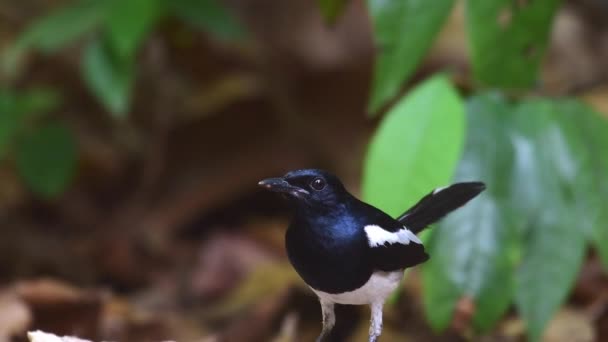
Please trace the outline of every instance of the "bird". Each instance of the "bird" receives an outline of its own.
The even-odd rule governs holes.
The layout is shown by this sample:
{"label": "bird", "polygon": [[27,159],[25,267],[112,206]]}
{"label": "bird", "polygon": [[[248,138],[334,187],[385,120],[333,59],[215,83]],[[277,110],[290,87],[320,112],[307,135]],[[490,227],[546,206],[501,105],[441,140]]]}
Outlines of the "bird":
{"label": "bird", "polygon": [[302,169],[288,172],[282,177],[264,179],[257,184],[270,191],[280,193],[287,198],[293,214],[285,235],[285,242],[288,259],[298,274],[319,298],[322,316],[322,330],[316,341],[326,341],[336,322],[334,304],[369,305],[371,309],[369,333],[369,342],[376,342],[381,334],[384,302],[399,285],[405,269],[421,264],[429,259],[422,242],[416,235],[426,227],[436,222],[478,195],[486,188],[483,182],[461,182],[433,190],[397,218],[393,218],[381,210],[358,199],[348,191],[338,177],[326,171],[318,169]]}

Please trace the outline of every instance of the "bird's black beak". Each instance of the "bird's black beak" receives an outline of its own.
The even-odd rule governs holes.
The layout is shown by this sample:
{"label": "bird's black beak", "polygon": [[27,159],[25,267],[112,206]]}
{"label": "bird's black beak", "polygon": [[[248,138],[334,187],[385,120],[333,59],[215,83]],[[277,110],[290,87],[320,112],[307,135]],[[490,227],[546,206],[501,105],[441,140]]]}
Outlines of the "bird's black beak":
{"label": "bird's black beak", "polygon": [[265,179],[259,182],[258,181],[258,185],[271,191],[276,192],[288,194],[295,197],[300,198],[307,198],[310,194],[309,192],[296,186],[291,185],[287,181],[282,178],[268,178],[270,179]]}

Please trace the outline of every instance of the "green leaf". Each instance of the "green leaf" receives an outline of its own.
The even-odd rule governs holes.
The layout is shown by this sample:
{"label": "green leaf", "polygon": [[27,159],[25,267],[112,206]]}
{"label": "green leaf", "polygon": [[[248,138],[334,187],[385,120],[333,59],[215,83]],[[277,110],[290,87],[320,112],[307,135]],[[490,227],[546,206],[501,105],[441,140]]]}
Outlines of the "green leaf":
{"label": "green leaf", "polygon": [[73,177],[76,165],[76,148],[74,139],[70,131],[61,124],[49,124],[29,133],[19,140],[17,147],[16,160],[16,166],[21,176],[32,191],[45,198],[51,198],[61,193],[67,186]]}
{"label": "green leaf", "polygon": [[32,49],[37,49],[46,53],[52,53],[70,43],[80,37],[84,34],[94,29],[99,25],[104,13],[102,6],[105,1],[79,1],[74,4],[57,9],[50,14],[34,22],[18,39],[11,48],[7,50],[3,57],[3,68],[9,74],[13,74],[17,67],[17,64],[27,50]]}
{"label": "green leaf", "polygon": [[161,0],[131,0],[127,1],[119,0],[110,0],[108,3],[108,12],[106,22],[108,29],[108,36],[115,53],[122,58],[133,58],[142,40],[162,14],[162,5]]}
{"label": "green leaf", "polygon": [[15,93],[11,91],[0,91],[0,159],[2,159],[13,142],[18,135],[24,128],[27,120],[34,116],[41,114],[54,108],[58,102],[58,97],[56,93],[45,89],[34,89],[23,93]]}
{"label": "green leaf", "polygon": [[[444,272],[442,265],[447,263],[443,255],[439,255],[439,260],[435,260],[438,256],[432,255],[428,262],[422,267],[422,278],[424,289],[422,298],[425,311],[426,318],[432,328],[436,331],[441,331],[448,327],[452,319],[457,302],[462,295],[462,289],[451,285],[454,281],[447,272]],[[437,244],[436,239],[438,234],[431,234],[429,241],[425,245],[430,252]],[[453,245],[449,247],[453,250]]]}
{"label": "green leaf", "polygon": [[167,0],[166,4],[173,12],[176,16],[189,23],[204,30],[208,31],[222,39],[235,39],[240,38],[244,35],[244,30],[241,24],[236,20],[234,16],[230,13],[216,0]]}
{"label": "green leaf", "polygon": [[18,122],[19,122],[17,113],[15,112],[14,95],[7,92],[0,92],[0,160],[3,158],[9,145],[13,139],[19,127]]}
{"label": "green leaf", "polygon": [[[562,110],[563,103],[539,99],[525,102],[519,105],[514,112],[514,127],[511,133],[516,153],[516,169],[521,171],[513,180],[514,184],[521,183],[519,190],[514,192],[513,199],[521,203],[520,212],[528,217],[528,229],[524,231],[524,252],[521,265],[516,274],[516,291],[515,295],[517,307],[527,326],[530,341],[539,341],[545,327],[566,297],[574,282],[583,259],[586,245],[584,230],[579,223],[580,213],[577,209],[574,191],[576,177],[589,177],[581,166],[576,146],[568,128],[560,124],[559,116],[563,115]],[[527,193],[521,191],[521,187],[528,187]],[[530,196],[519,197],[526,193]]]}
{"label": "green leaf", "polygon": [[[584,184],[583,190],[587,190],[577,196],[577,202],[586,209],[585,214],[591,217],[591,223],[593,226],[591,232],[591,240],[599,255],[606,269],[608,270],[608,202],[604,199],[608,198],[608,156],[605,151],[608,151],[608,119],[602,116],[588,107],[577,102],[578,106],[572,110],[573,114],[570,116],[577,116],[569,120],[580,124],[583,137],[586,138],[591,170],[593,180]],[[595,210],[595,216],[593,216],[593,210]],[[583,179],[581,176],[576,179]]]}
{"label": "green leaf", "polygon": [[461,153],[464,137],[464,117],[461,99],[445,77],[437,76],[423,83],[393,107],[380,124],[369,146],[364,166],[362,190],[364,200],[394,216],[401,214],[409,205],[413,205],[416,201],[435,187],[446,184],[451,178]]}
{"label": "green leaf", "polygon": [[83,55],[82,68],[83,76],[87,84],[90,89],[106,108],[110,112],[116,117],[121,118],[125,116],[129,108],[130,97],[134,80],[135,68],[134,60],[130,58],[120,58],[114,55],[112,50],[100,39],[91,41]]}
{"label": "green leaf", "polygon": [[608,120],[587,106],[578,101],[561,101],[558,106],[561,114],[560,118],[562,125],[577,126],[581,140],[585,142],[584,146],[574,152],[578,159],[585,162],[576,173],[575,182],[575,201],[577,205],[579,220],[578,224],[585,230],[598,253],[604,265],[608,270],[608,218],[608,204],[605,199],[608,198],[608,157]]}
{"label": "green leaf", "polygon": [[563,212],[561,216],[550,213],[543,214],[534,224],[527,239],[526,251],[523,257],[523,263],[517,273],[516,282],[516,302],[518,309],[526,324],[530,340],[539,341],[546,326],[566,297],[575,280],[584,256],[585,246],[585,239],[583,234],[576,229],[576,221],[571,219],[567,207],[559,207],[552,210]]}
{"label": "green leaf", "polygon": [[450,12],[454,2],[453,0],[367,0],[374,27],[374,35],[379,52],[375,63],[370,102],[368,106],[368,111],[373,114],[397,95],[401,87],[410,77],[419,63],[428,51]]}
{"label": "green leaf", "polygon": [[318,6],[326,22],[333,25],[344,10],[349,0],[317,0]]}
{"label": "green leaf", "polygon": [[553,18],[560,3],[558,0],[535,1],[489,0],[470,0],[466,1],[467,27],[471,43],[471,55],[474,73],[477,79],[488,85],[509,88],[519,88],[532,86],[537,81],[537,72],[546,48]]}
{"label": "green leaf", "polygon": [[608,165],[606,161],[605,152],[608,147],[608,122],[602,119],[592,110],[578,101],[572,100],[561,100],[555,103],[555,113],[564,136],[567,141],[567,147],[562,147],[563,151],[558,161],[554,162],[556,169],[563,179],[572,188],[571,193],[566,194],[573,203],[572,214],[578,217],[577,224],[584,232],[590,242],[594,234],[595,227],[602,223],[601,217],[608,207],[604,200],[608,194],[608,180],[605,175],[608,174]]}
{"label": "green leaf", "polygon": [[474,299],[476,310],[472,321],[476,328],[483,331],[490,329],[504,314],[511,303],[513,291],[513,268],[510,251],[514,243],[513,229],[506,223],[507,219],[500,206],[499,202],[490,195],[485,194],[450,215],[436,228],[428,245],[429,254],[433,257],[423,266],[423,279],[425,286],[423,298],[427,316],[433,328],[439,330],[446,329],[451,320],[455,306],[460,298],[467,297]]}
{"label": "green leaf", "polygon": [[37,115],[54,109],[60,104],[60,97],[58,93],[52,89],[42,88],[34,88],[14,95],[14,111],[26,115]]}
{"label": "green leaf", "polygon": [[[594,233],[594,245],[602,261],[604,268],[608,270],[608,224],[606,224],[606,220],[602,220],[599,224],[596,225]],[[608,219],[605,215],[601,216],[605,219]]]}
{"label": "green leaf", "polygon": [[423,279],[425,287],[423,298],[428,320],[434,329],[441,330],[446,329],[451,320],[456,303],[463,297],[471,298],[475,303],[476,310],[473,319],[474,326],[480,330],[486,330],[492,327],[503,315],[511,303],[513,291],[513,262],[511,252],[515,245],[514,224],[508,217],[509,211],[504,200],[509,185],[507,181],[513,153],[508,137],[504,128],[510,106],[500,97],[494,94],[488,94],[473,98],[467,107],[468,131],[465,153],[459,164],[456,175],[457,181],[480,180],[485,182],[489,188],[482,195],[448,216],[436,229],[427,247],[431,258],[423,267]]}
{"label": "green leaf", "polygon": [[[543,209],[548,206],[547,199],[557,199],[561,197],[560,178],[553,168],[553,159],[558,158],[562,149],[556,145],[549,146],[545,144],[553,144],[557,141],[563,146],[563,137],[560,128],[552,111],[552,106],[550,102],[541,100],[526,103],[521,105],[512,112],[513,118],[511,140],[515,150],[516,156],[513,167],[512,186],[512,193],[511,197],[513,206],[527,221],[526,226],[530,227],[529,222],[535,219]],[[569,154],[564,157],[570,158]],[[548,151],[540,150],[543,148]]]}

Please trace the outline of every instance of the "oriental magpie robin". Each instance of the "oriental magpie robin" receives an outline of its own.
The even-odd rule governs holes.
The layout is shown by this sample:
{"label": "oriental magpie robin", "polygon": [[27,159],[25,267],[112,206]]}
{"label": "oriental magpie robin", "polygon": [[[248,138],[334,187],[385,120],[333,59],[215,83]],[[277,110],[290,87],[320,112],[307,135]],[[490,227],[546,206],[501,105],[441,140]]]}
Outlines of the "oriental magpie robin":
{"label": "oriental magpie robin", "polygon": [[434,190],[396,219],[376,208],[359,200],[348,192],[337,177],[325,171],[314,169],[307,169],[289,172],[284,177],[261,180],[259,185],[272,191],[286,194],[294,210],[294,216],[286,234],[286,247],[289,259],[297,272],[320,299],[323,322],[322,332],[317,341],[321,341],[328,336],[335,323],[334,304],[371,305],[371,323],[369,331],[369,342],[377,341],[382,329],[382,311],[385,300],[398,286],[405,269],[424,262],[429,258],[420,239],[415,235],[427,226],[437,221],[452,211],[462,206],[485,189],[485,185],[480,182],[458,183]]}

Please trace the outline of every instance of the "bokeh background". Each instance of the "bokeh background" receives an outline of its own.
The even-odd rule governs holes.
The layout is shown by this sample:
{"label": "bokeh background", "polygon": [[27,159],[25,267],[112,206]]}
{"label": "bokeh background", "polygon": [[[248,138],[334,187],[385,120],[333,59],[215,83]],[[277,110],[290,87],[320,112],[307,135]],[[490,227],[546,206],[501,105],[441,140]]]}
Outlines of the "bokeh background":
{"label": "bokeh background", "polygon": [[[324,168],[338,175],[352,192],[396,217],[433,188],[458,180],[483,180],[488,191],[423,235],[432,260],[409,273],[387,308],[382,341],[608,341],[608,3],[604,0],[286,0],[1,0],[0,15],[0,341],[26,341],[26,331],[35,329],[94,340],[137,341],[312,341],[319,332],[321,317],[317,300],[289,267],[282,242],[290,210],[279,197],[259,190],[256,182],[298,168]],[[334,340],[365,341],[367,336],[368,308],[340,307]]]}

